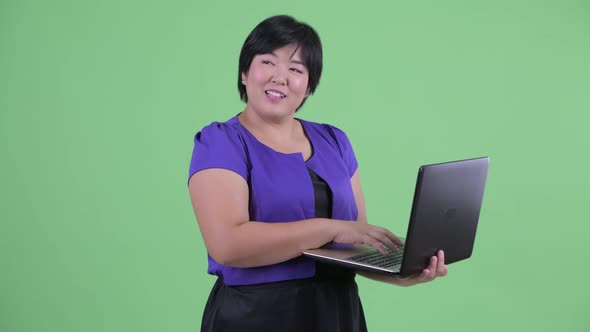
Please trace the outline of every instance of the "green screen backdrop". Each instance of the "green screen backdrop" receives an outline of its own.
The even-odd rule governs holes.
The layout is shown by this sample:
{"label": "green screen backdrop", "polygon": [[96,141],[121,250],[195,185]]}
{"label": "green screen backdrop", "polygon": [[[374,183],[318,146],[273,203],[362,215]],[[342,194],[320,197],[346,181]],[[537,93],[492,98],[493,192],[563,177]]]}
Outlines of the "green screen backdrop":
{"label": "green screen backdrop", "polygon": [[266,16],[287,13],[316,27],[323,41],[325,67],[319,88],[297,115],[303,119],[334,124],[348,133],[358,157],[370,222],[405,235],[417,170],[419,165],[488,155],[492,159],[473,258],[450,266],[449,276],[429,284],[404,289],[357,278],[370,331],[590,331],[589,256],[588,251],[590,178],[588,169],[590,90],[590,1],[506,1],[273,1],[57,1],[0,0],[0,332],[79,331],[197,331],[213,278],[206,273],[206,251],[190,205],[186,181],[194,133],[213,121],[224,121],[244,109],[236,90],[238,52],[249,31]]}

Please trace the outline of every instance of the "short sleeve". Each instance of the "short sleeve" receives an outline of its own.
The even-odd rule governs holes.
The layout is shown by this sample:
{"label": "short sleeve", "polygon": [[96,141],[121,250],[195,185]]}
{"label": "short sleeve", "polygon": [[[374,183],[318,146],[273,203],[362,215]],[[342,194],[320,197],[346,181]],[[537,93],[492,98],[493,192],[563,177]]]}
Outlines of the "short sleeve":
{"label": "short sleeve", "polygon": [[344,161],[348,171],[351,178],[356,171],[358,167],[358,163],[351,143],[347,136],[343,131],[336,127],[329,125],[327,125],[329,131],[331,135],[335,140],[339,150],[340,154]]}
{"label": "short sleeve", "polygon": [[204,128],[194,136],[194,147],[189,169],[189,180],[196,173],[205,169],[216,168],[220,168],[232,171],[240,175],[247,181],[248,179],[248,166],[246,152],[241,139],[238,134],[232,126],[225,123],[214,122]]}

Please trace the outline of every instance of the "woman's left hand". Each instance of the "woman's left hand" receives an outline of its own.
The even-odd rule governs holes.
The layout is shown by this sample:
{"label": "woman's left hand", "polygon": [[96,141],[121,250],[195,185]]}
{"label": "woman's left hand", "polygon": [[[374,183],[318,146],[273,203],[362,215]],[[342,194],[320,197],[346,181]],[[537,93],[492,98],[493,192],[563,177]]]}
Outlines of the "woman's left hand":
{"label": "woman's left hand", "polygon": [[444,252],[441,250],[439,250],[437,256],[432,256],[429,264],[421,273],[410,277],[404,278],[392,278],[390,282],[397,285],[406,287],[411,286],[422,283],[430,282],[438,277],[442,277],[448,275],[448,270],[445,264],[444,259]]}

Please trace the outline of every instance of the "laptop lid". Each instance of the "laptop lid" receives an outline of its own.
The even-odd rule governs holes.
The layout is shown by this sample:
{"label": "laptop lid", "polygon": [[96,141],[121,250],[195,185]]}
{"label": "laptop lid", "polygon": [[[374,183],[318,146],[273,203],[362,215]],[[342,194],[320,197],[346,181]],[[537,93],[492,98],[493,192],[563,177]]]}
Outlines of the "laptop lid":
{"label": "laptop lid", "polygon": [[445,263],[450,264],[470,257],[472,254],[488,171],[489,163],[489,157],[480,158],[422,166],[419,170],[405,245],[406,249],[401,267],[401,275],[411,275],[419,272],[426,267],[431,256],[436,255],[438,250],[445,250]]}

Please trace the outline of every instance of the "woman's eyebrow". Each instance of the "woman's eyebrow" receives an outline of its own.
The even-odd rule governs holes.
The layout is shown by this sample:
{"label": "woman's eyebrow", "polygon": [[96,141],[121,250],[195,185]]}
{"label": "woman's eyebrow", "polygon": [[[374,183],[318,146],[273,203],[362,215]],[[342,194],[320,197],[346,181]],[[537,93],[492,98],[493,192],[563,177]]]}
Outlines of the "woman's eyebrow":
{"label": "woman's eyebrow", "polygon": [[[290,61],[292,63],[299,64],[305,66],[304,62],[299,60],[295,60],[291,58]],[[275,57],[278,57],[274,51],[271,52],[267,54],[271,55]]]}

